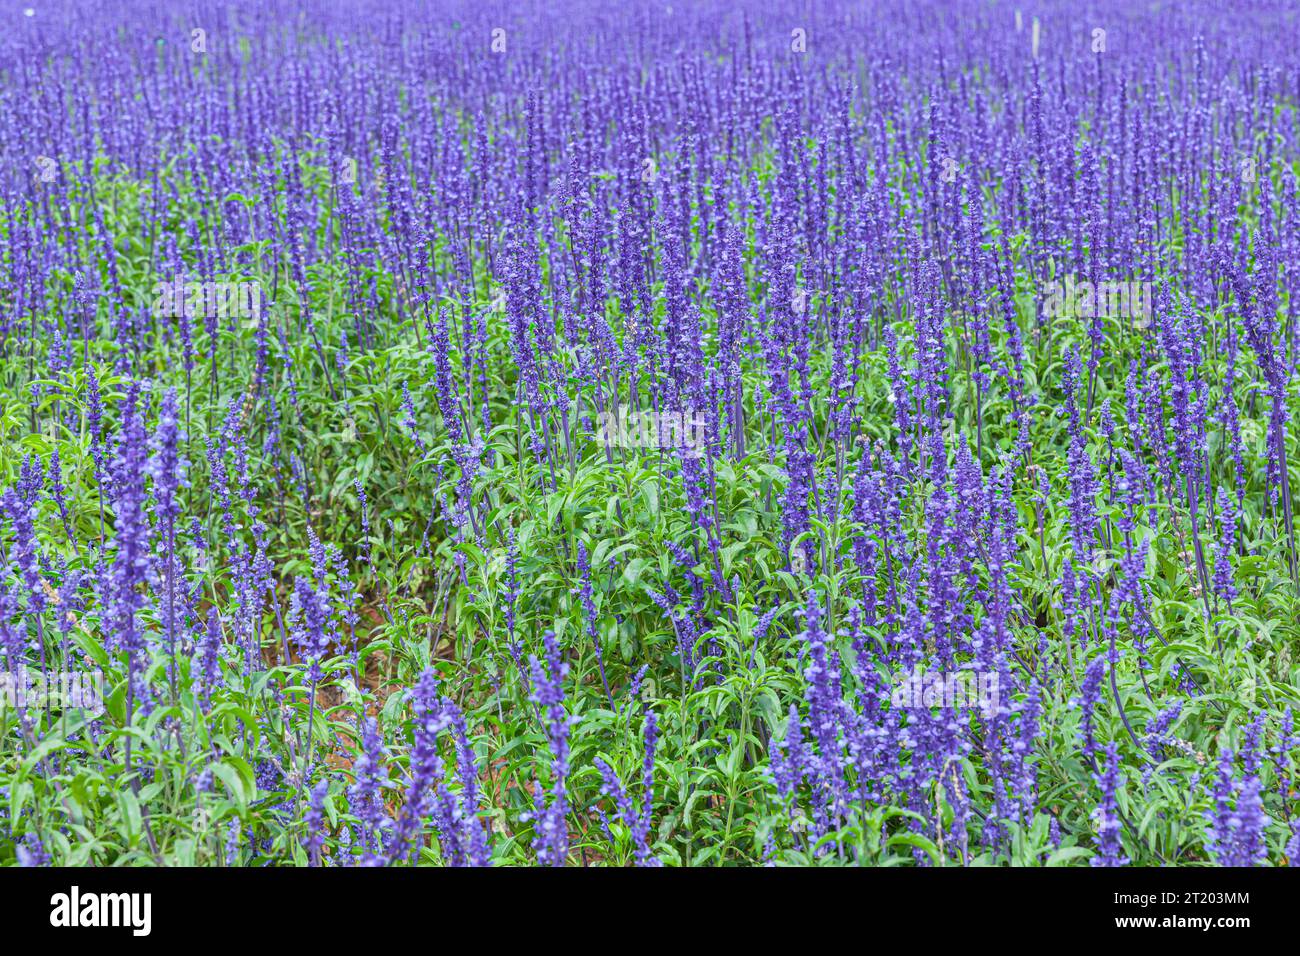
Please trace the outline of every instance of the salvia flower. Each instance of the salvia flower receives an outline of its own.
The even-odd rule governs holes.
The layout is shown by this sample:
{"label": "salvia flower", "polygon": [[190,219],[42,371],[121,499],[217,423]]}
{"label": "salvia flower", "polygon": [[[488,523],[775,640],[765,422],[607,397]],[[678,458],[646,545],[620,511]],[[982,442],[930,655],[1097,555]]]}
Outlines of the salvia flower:
{"label": "salvia flower", "polygon": [[1094,813],[1097,836],[1098,854],[1091,859],[1092,866],[1111,867],[1124,865],[1129,861],[1123,856],[1120,837],[1123,828],[1118,815],[1116,792],[1120,781],[1120,770],[1117,744],[1111,743],[1106,746],[1101,774],[1095,775],[1101,794],[1101,799]]}
{"label": "salvia flower", "polygon": [[568,669],[562,658],[558,643],[553,631],[547,630],[543,636],[546,662],[542,663],[535,656],[531,657],[532,690],[531,699],[541,712],[551,756],[551,784],[549,790],[538,781],[534,786],[534,847],[541,865],[560,866],[564,864],[568,851],[567,811],[568,803],[566,783],[569,771],[569,742],[570,718],[564,706],[563,681]]}

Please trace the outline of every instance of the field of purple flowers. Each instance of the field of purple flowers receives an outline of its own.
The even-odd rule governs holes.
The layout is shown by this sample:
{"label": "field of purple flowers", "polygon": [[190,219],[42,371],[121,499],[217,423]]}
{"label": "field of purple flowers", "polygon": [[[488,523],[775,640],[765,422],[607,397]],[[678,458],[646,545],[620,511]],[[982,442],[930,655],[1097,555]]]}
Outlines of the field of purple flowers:
{"label": "field of purple flowers", "polygon": [[272,0],[234,4],[23,0],[0,19],[0,865],[1281,865],[1299,863],[1300,578],[1292,475],[1299,476],[1300,10],[1286,0],[1133,4],[1125,0],[642,3],[365,0],[331,9]]}

